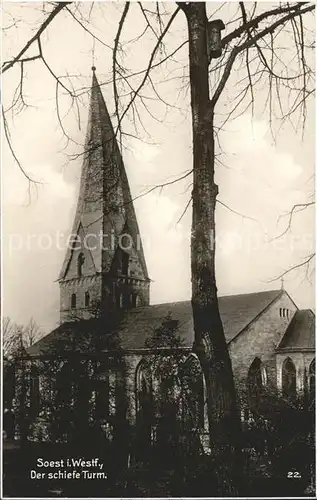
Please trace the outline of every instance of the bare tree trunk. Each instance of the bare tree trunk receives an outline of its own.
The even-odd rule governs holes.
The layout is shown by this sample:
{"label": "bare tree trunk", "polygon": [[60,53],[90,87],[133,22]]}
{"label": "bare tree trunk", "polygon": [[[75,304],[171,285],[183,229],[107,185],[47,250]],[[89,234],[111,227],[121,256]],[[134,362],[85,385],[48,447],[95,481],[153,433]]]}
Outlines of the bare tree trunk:
{"label": "bare tree trunk", "polygon": [[[181,4],[187,18],[189,37],[189,50],[193,145],[193,206],[191,250],[192,303],[195,337],[194,348],[200,360],[206,380],[209,430],[212,454],[220,465],[236,451],[240,430],[240,423],[237,410],[232,368],[218,307],[217,291],[215,275],[215,208],[218,188],[214,181],[214,149],[213,110],[210,103],[209,93],[207,46],[206,41],[207,21],[205,3]],[[226,473],[219,473],[220,487],[223,493],[236,491],[232,481],[226,481],[224,476],[231,475],[229,465]]]}

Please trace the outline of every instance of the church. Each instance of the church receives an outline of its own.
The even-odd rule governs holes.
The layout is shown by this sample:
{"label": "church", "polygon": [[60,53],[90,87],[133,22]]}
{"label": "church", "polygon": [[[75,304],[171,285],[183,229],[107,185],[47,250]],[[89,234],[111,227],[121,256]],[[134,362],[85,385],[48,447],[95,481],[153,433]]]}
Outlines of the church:
{"label": "church", "polygon": [[[41,440],[68,440],[71,433],[72,415],[78,412],[93,426],[98,425],[110,438],[116,426],[125,421],[145,429],[149,441],[156,439],[157,427],[150,405],[157,387],[152,375],[156,352],[165,360],[171,355],[176,356],[177,362],[186,368],[190,378],[187,395],[177,405],[175,412],[184,415],[188,410],[187,429],[195,427],[204,450],[208,452],[209,446],[204,381],[197,357],[192,352],[194,333],[190,301],[150,305],[150,291],[151,281],[143,251],[142,242],[127,176],[106,104],[93,67],[89,115],[78,202],[72,230],[71,243],[68,247],[59,277],[60,295],[60,326],[29,348],[18,373],[26,380],[24,391],[15,397],[24,400],[23,420],[28,422],[28,439]],[[248,401],[257,399],[265,389],[294,399],[306,390],[313,396],[315,389],[315,316],[312,310],[300,310],[284,288],[260,292],[219,297],[219,309],[230,354],[236,387],[241,408],[241,420],[245,419],[244,409]],[[64,412],[63,428],[53,429],[52,418],[52,398],[59,401],[60,413]],[[169,331],[178,340],[165,346],[151,342],[158,334],[167,339]]]}

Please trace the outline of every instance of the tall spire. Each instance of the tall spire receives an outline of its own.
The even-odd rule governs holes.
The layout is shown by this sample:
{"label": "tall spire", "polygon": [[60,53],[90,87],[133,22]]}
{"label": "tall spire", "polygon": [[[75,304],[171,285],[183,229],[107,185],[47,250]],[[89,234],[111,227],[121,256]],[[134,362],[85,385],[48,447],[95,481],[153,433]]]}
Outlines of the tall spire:
{"label": "tall spire", "polygon": [[73,264],[75,249],[80,247],[78,240],[85,242],[85,263],[87,276],[113,274],[113,263],[118,247],[125,235],[130,242],[130,248],[126,248],[131,261],[137,260],[139,269],[137,273],[141,280],[149,281],[138,225],[125,169],[107,107],[97,79],[95,65],[93,70],[88,122],[78,202],[72,232],[73,240],[76,234],[76,245],[67,249],[65,258],[59,278],[60,282],[78,277],[78,265]]}

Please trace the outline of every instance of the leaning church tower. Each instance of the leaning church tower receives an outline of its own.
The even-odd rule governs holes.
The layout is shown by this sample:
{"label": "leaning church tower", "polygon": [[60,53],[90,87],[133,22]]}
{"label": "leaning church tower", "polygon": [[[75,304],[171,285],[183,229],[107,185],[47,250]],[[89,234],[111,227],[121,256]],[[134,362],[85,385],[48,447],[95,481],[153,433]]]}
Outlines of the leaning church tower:
{"label": "leaning church tower", "polygon": [[93,72],[88,125],[84,152],[79,194],[70,242],[68,246],[59,279],[60,291],[60,318],[61,322],[76,318],[88,319],[97,309],[103,314],[112,309],[127,309],[149,304],[149,292],[150,284],[141,239],[126,172],[105,102],[93,67]]}

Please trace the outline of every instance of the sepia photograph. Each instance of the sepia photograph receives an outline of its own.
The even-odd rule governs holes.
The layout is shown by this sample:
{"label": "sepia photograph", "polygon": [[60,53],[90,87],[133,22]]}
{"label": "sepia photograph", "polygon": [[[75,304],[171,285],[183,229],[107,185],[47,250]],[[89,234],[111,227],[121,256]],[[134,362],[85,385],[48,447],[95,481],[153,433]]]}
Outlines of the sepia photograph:
{"label": "sepia photograph", "polygon": [[1,411],[2,451],[1,498],[316,498],[315,399],[315,110],[315,2],[159,1],[23,1],[2,2],[1,286]]}

